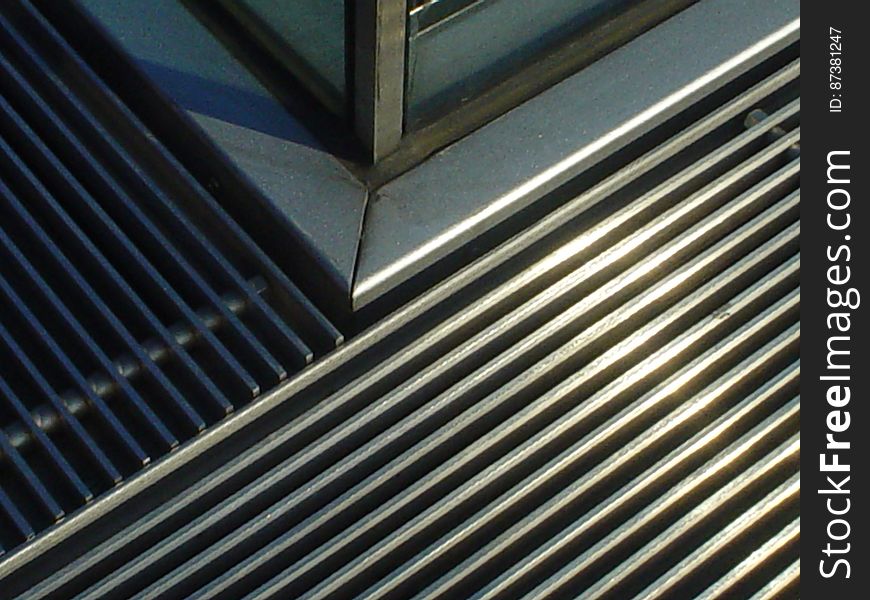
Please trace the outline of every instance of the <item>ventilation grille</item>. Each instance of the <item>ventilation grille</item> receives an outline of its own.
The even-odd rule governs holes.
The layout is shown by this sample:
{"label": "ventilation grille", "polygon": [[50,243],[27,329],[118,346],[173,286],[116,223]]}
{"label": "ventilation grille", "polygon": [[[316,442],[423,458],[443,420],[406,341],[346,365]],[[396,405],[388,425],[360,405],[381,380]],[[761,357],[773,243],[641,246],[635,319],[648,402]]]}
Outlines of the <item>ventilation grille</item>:
{"label": "ventilation grille", "polygon": [[0,545],[7,550],[14,547],[283,380],[339,341],[341,336],[204,189],[114,95],[27,1],[4,1],[0,14],[0,254]]}
{"label": "ventilation grille", "polygon": [[243,598],[575,597],[602,598],[772,597],[793,590],[798,577],[799,384],[799,104],[796,86],[800,63],[794,62],[719,106],[625,168],[575,198],[402,310],[407,319],[394,337],[408,341],[376,362],[366,357],[362,374],[268,437],[258,438],[221,468],[74,561],[29,592],[29,598],[78,594],[85,598]]}

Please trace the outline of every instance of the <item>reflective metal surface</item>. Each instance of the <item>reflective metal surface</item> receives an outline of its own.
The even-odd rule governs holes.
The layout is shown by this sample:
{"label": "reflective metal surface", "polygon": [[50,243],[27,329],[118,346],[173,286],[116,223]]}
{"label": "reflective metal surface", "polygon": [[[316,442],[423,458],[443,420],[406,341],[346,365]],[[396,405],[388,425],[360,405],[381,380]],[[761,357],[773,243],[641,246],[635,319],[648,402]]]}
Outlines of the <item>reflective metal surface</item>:
{"label": "reflective metal surface", "polygon": [[410,12],[408,42],[407,121],[410,129],[417,123],[446,113],[523,67],[534,63],[537,58],[576,36],[582,37],[583,30],[613,15],[630,4],[630,0],[577,0],[570,2],[558,0],[537,0],[532,3],[522,0],[484,0],[456,2],[442,0],[421,3]]}
{"label": "reflective metal surface", "polygon": [[[49,0],[12,0],[0,8],[0,149],[9,159],[0,169],[0,347],[0,544],[0,590],[14,598],[539,598],[793,598],[799,578],[800,109],[794,2],[773,1],[742,15],[743,0],[705,0],[600,63],[598,96],[568,80],[383,188],[419,192],[406,197],[381,195],[369,203],[366,228],[388,232],[378,205],[396,204],[386,277],[369,286],[363,310],[343,313],[340,332],[296,286],[299,275],[334,273],[311,288],[328,299],[352,281],[334,274],[356,268],[335,248],[300,253],[296,240],[347,248],[335,232],[360,226],[368,192],[310,147],[212,115],[177,111],[118,47],[84,40],[74,11],[65,20]],[[266,194],[284,216],[318,196],[324,179],[343,193],[311,222],[323,231],[274,235],[275,214],[257,209]],[[700,44],[693,22],[714,13],[723,25]],[[669,52],[697,50],[677,68],[651,49],[663,46]],[[469,211],[455,230],[449,223],[454,200]],[[671,81],[640,77],[655,66]],[[411,214],[411,234],[397,226]],[[442,202],[426,209],[412,198]]]}
{"label": "reflective metal surface", "polygon": [[[796,545],[792,524],[796,505],[798,305],[799,101],[791,100],[799,63],[792,63],[734,97],[623,169],[365,332],[262,401],[211,431],[214,437],[243,444],[195,484],[156,469],[126,485],[138,494],[107,499],[105,518],[131,502],[141,514],[77,559],[64,558],[55,575],[29,590],[29,598],[74,594],[95,598],[131,595],[170,597],[466,597],[537,597],[540,590],[631,597],[639,593],[698,593],[737,586],[787,586]],[[210,441],[201,438],[173,458],[173,470],[204,461]],[[170,503],[148,491],[178,485]],[[746,116],[761,106],[768,116],[746,128]],[[59,560],[62,544],[41,550],[43,560]],[[304,404],[292,419],[284,412],[299,401]],[[272,423],[269,433],[245,425]],[[747,570],[768,578],[757,585]],[[79,520],[82,535],[97,535]]]}
{"label": "reflective metal surface", "polygon": [[691,7],[575,75],[444,150],[406,174],[380,188],[370,200],[358,262],[352,304],[358,308],[368,304],[511,215],[539,199],[686,106],[797,39],[799,26],[797,1],[780,0],[759,4],[747,1],[707,0]]}
{"label": "reflective metal surface", "polygon": [[354,3],[355,25],[354,94],[354,120],[355,130],[369,150],[371,161],[376,162],[396,150],[402,137],[404,121],[406,57],[406,0],[358,0]]}

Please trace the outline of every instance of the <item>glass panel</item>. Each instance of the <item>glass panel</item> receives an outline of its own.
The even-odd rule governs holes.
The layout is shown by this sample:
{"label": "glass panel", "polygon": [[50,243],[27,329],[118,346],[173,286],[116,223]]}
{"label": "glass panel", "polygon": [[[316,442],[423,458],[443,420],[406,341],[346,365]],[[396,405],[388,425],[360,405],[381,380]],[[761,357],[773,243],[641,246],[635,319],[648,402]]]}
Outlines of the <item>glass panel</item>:
{"label": "glass panel", "polygon": [[323,102],[336,112],[344,112],[346,105],[346,51],[345,0],[220,0],[226,9],[270,52],[280,60]]}
{"label": "glass panel", "polygon": [[406,123],[412,125],[439,116],[466,99],[478,94],[517,70],[533,62],[536,56],[563,43],[589,25],[632,4],[631,0],[476,0],[411,0],[410,9]]}
{"label": "glass panel", "polygon": [[79,0],[80,5],[120,42],[122,46],[163,92],[181,108],[283,139],[311,146],[320,146],[301,121],[291,115],[269,91],[180,0],[119,1],[115,0]]}

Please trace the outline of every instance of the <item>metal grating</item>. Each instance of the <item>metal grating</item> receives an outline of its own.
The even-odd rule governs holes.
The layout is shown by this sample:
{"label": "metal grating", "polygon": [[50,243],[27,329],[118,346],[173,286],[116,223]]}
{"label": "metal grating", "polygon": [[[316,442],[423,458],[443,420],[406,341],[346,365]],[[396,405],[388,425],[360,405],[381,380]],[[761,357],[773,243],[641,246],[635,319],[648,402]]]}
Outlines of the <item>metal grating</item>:
{"label": "metal grating", "polygon": [[27,0],[14,0],[0,6],[0,240],[0,546],[6,550],[15,547],[280,382],[341,341],[342,336],[223,209],[216,200],[147,129]]}
{"label": "metal grating", "polygon": [[530,597],[647,598],[794,596],[797,578],[799,487],[799,112],[796,84],[800,66],[796,61],[743,90],[591,189],[586,190],[376,326],[370,336],[403,341],[379,360],[363,354],[361,374],[267,437],[251,441],[247,451],[227,458],[222,467],[95,547],[28,591],[28,597],[288,598]]}

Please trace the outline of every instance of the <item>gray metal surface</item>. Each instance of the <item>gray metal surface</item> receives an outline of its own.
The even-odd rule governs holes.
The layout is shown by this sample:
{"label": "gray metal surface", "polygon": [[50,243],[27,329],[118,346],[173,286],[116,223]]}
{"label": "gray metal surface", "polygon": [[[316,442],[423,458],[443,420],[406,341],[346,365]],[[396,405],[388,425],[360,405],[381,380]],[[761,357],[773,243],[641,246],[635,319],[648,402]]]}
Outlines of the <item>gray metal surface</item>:
{"label": "gray metal surface", "polygon": [[[742,94],[739,98],[697,122],[689,125],[681,133],[533,226],[503,244],[490,254],[428,291],[415,302],[408,305],[343,347],[340,351],[318,362],[286,385],[184,447],[140,476],[132,478],[126,485],[99,500],[92,509],[69,518],[63,526],[40,538],[3,562],[0,572],[8,574],[28,565],[74,534],[112,513],[114,507],[122,507],[130,500],[145,493],[185,464],[194,462],[218,440],[233,438],[248,425],[259,420],[274,421],[269,415],[286,404],[287,395],[302,391],[317,381],[333,377],[333,373],[391,337],[402,328],[409,328],[429,311],[448,300],[477,287],[476,283],[500,265],[517,262],[525,248],[535,244],[594,205],[675,156],[685,147],[695,143],[715,129],[749,111],[767,95],[796,77],[800,66],[794,64]],[[514,295],[544,279],[567,258],[563,253],[557,253],[553,258],[525,271],[513,286],[499,288],[503,293],[490,295],[472,305],[444,324],[442,331],[447,339],[471,327],[475,322],[502,309]],[[392,372],[404,370],[438,346],[438,337],[422,336],[414,345],[395,355],[390,363],[375,368],[367,367],[373,382]],[[216,486],[238,472],[229,468],[214,479]],[[272,443],[259,446],[257,453],[267,454],[274,447]]]}
{"label": "gray metal surface", "polygon": [[406,0],[358,0],[352,4],[355,15],[354,102],[354,119],[355,130],[365,145],[373,162],[380,160],[396,149],[402,137],[404,120],[406,57],[406,25],[407,5]]}
{"label": "gray metal surface", "polygon": [[[86,511],[56,533],[55,547],[39,541],[0,566],[4,582],[41,581],[26,597],[81,594],[85,597],[413,597],[516,597],[539,588],[571,593],[608,591],[627,599],[644,590],[675,590],[673,574],[683,572],[677,598],[744,578],[748,562],[768,579],[749,581],[750,593],[766,594],[793,581],[794,533],[789,533],[796,506],[798,304],[799,102],[772,99],[794,82],[800,67],[795,62],[692,123],[663,143],[377,324],[276,391],[185,447],[102,502],[102,514]],[[241,439],[244,446],[140,516],[125,521],[124,506],[133,506],[220,440],[224,444]],[[76,528],[86,534],[87,519],[125,526],[79,555],[62,544]],[[36,558],[65,553],[50,577],[27,572]],[[770,115],[744,130],[745,116],[760,106]],[[280,408],[304,404],[294,419],[274,417]],[[311,392],[312,384],[332,379],[330,392]],[[627,559],[625,575],[608,574],[619,561]]]}
{"label": "gray metal surface", "polygon": [[283,223],[288,236],[296,235],[341,296],[349,295],[367,197],[366,188],[317,139],[298,119],[291,115],[251,72],[179,2],[173,0],[121,3],[98,0],[82,0],[82,4],[175,104],[193,116],[191,127],[201,127],[209,139],[223,154],[223,158],[249,181],[263,198],[250,197],[247,201],[264,203],[277,223]]}
{"label": "gray metal surface", "polygon": [[608,56],[428,159],[411,171],[377,190],[369,202],[353,292],[353,305],[357,308],[367,305],[459,247],[540,198],[721,85],[797,39],[799,27],[799,8],[797,0],[776,0],[760,4],[746,0],[703,0],[644,34]]}
{"label": "gray metal surface", "polygon": [[346,305],[345,299],[350,295],[368,195],[365,186],[351,175],[343,165],[324,149],[303,145],[222,120],[191,112],[192,118],[224,152],[228,161],[237,167],[276,210],[276,219],[288,218],[293,231],[311,250],[312,267],[322,270],[334,285],[337,304]]}

